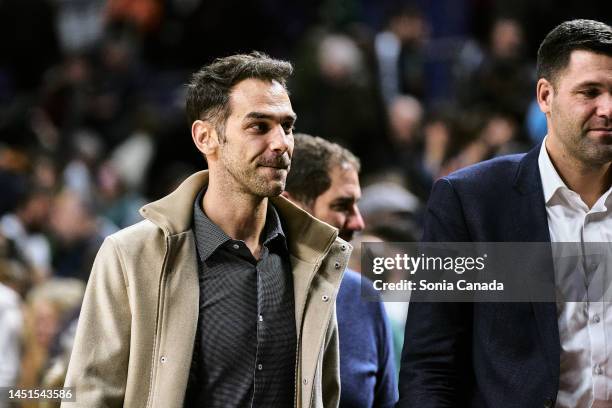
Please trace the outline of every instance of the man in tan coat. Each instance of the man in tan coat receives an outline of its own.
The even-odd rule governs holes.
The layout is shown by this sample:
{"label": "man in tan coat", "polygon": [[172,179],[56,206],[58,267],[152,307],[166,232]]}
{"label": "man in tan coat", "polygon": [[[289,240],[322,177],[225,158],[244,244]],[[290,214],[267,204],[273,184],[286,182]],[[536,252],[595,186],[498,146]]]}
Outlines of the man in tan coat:
{"label": "man in tan coat", "polygon": [[140,209],[145,220],[107,238],[98,253],[86,292],[65,386],[75,387],[76,403],[63,403],[67,407],[178,407],[187,406],[337,407],[339,395],[338,348],[335,299],[351,248],[333,228],[319,221],[278,195],[283,191],[293,151],[293,125],[296,118],[287,93],[286,80],[292,71],[291,64],[256,53],[220,58],[194,75],[188,87],[187,109],[193,141],[208,161],[209,171],[193,174],[173,193]]}

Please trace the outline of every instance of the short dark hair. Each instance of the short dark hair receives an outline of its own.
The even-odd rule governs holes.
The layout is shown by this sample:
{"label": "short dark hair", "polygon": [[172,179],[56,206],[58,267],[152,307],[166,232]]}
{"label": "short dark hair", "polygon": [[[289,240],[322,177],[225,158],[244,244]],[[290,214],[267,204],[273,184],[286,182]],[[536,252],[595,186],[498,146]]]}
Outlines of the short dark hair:
{"label": "short dark hair", "polygon": [[285,190],[296,200],[306,205],[310,205],[331,186],[330,172],[335,166],[351,165],[358,173],[360,169],[360,161],[356,156],[344,147],[321,138],[303,134],[294,134],[294,149],[290,171],[287,177]]}
{"label": "short dark hair", "polygon": [[187,117],[190,124],[199,119],[212,121],[222,137],[224,124],[231,113],[229,105],[229,99],[232,88],[243,80],[253,78],[268,81],[276,81],[286,88],[287,80],[293,71],[292,65],[286,61],[274,59],[263,53],[255,51],[249,54],[239,54],[217,59],[193,74],[190,81],[187,85],[186,106]]}
{"label": "short dark hair", "polygon": [[584,50],[607,55],[612,56],[612,28],[608,25],[604,23],[592,20],[581,19],[577,19],[562,23],[549,32],[541,44],[538,51],[537,58],[537,74],[538,78],[544,78],[554,83],[557,74],[566,67],[569,63],[571,53],[576,50]]}

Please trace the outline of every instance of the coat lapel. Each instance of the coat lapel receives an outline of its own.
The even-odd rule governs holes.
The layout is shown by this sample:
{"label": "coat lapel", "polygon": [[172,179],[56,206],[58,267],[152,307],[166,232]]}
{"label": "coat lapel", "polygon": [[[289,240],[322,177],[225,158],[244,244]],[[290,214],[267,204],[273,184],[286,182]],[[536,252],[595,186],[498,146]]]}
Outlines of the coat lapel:
{"label": "coat lapel", "polygon": [[[550,242],[550,237],[546,210],[539,169],[538,160],[541,145],[538,145],[527,154],[520,162],[514,185],[519,193],[515,209],[516,231],[517,235],[513,240],[520,242]],[[537,324],[542,346],[545,351],[550,371],[554,379],[559,379],[560,349],[560,340],[558,328],[556,303],[552,302],[531,302]],[[552,256],[537,261],[534,272],[547,274],[542,277],[542,281],[550,283],[549,289],[554,290],[554,282]]]}

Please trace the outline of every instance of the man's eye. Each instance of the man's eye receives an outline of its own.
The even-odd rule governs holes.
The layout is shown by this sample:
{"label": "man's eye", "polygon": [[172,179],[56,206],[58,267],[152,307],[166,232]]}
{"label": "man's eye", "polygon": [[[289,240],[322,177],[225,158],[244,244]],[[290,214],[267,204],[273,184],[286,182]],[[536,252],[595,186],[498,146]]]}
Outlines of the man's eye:
{"label": "man's eye", "polygon": [[350,210],[351,209],[344,205],[334,205],[336,206],[332,206],[332,210],[339,212],[349,212]]}
{"label": "man's eye", "polygon": [[269,127],[264,123],[256,123],[252,125],[251,124],[251,129],[252,129],[258,133],[266,133],[269,129]]}
{"label": "man's eye", "polygon": [[285,134],[290,134],[294,131],[294,127],[293,124],[284,124],[283,127]]}
{"label": "man's eye", "polygon": [[593,98],[599,95],[599,91],[595,88],[589,88],[591,89],[586,89],[579,92],[586,97],[591,98]]}

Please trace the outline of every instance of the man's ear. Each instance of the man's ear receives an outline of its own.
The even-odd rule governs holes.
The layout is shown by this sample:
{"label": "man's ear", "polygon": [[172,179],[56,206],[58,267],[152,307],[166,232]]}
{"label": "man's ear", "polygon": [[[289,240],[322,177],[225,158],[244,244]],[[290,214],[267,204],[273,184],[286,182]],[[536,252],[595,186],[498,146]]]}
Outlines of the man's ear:
{"label": "man's ear", "polygon": [[191,129],[192,138],[198,150],[204,154],[208,158],[216,154],[219,146],[218,137],[216,130],[212,123],[209,121],[197,120],[193,122]]}
{"label": "man's ear", "polygon": [[550,113],[552,103],[552,99],[554,95],[554,88],[551,82],[544,78],[540,78],[537,83],[536,94],[537,101],[540,108],[542,112],[546,114]]}

